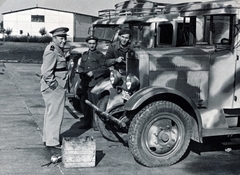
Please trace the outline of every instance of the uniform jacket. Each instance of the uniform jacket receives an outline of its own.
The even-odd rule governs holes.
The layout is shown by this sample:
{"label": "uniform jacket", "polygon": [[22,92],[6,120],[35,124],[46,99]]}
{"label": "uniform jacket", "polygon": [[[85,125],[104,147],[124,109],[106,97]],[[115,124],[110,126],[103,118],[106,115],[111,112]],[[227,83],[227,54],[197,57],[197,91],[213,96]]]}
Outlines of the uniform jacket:
{"label": "uniform jacket", "polygon": [[105,56],[106,58],[105,64],[109,67],[110,66],[114,66],[114,69],[119,70],[117,69],[121,69],[125,70],[126,68],[126,64],[124,62],[118,63],[114,62],[116,61],[114,60],[120,56],[124,57],[125,60],[126,58],[126,54],[131,50],[131,46],[130,45],[126,48],[122,48],[121,49],[120,44],[119,42],[121,41],[117,41],[110,45],[107,51]]}
{"label": "uniform jacket", "polygon": [[45,48],[45,50],[43,56],[43,62],[41,68],[41,73],[42,77],[40,82],[41,84],[41,91],[43,91],[50,87],[48,86],[50,85],[56,81],[57,81],[59,86],[63,88],[66,88],[67,80],[68,79],[67,72],[67,64],[64,53],[63,52],[61,48],[60,48],[52,42]]}
{"label": "uniform jacket", "polygon": [[[96,50],[92,52],[88,51],[83,53],[80,64],[78,72],[80,73],[81,82],[81,86],[93,87],[94,86],[100,81],[101,81],[103,75],[107,74],[109,71],[106,67],[104,63],[105,61],[105,57],[102,52]],[[94,72],[93,73],[93,77],[84,76],[90,71]]]}

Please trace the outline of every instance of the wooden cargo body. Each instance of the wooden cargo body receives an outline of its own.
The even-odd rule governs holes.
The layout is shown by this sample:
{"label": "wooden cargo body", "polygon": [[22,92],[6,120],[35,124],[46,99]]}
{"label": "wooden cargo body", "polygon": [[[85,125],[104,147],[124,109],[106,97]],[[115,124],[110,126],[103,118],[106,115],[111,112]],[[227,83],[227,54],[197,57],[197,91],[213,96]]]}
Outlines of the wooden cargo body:
{"label": "wooden cargo body", "polygon": [[63,137],[62,148],[62,161],[65,168],[69,168],[86,167],[95,167],[96,157],[96,140],[91,137],[86,137],[82,138],[78,137],[65,137],[64,139]]}

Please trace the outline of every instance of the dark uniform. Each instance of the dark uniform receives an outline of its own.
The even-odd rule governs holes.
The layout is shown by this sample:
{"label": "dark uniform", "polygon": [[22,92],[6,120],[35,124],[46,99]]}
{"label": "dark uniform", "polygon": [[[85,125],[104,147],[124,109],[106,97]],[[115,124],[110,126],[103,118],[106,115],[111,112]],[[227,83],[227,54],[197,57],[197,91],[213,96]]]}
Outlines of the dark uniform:
{"label": "dark uniform", "polygon": [[[82,79],[81,83],[80,83],[82,87],[87,87],[91,88],[95,86],[98,82],[102,80],[102,76],[101,76],[103,71],[107,69],[106,68],[104,64],[105,58],[102,52],[95,50],[94,52],[90,52],[88,51],[83,53],[81,60],[81,62],[79,68],[80,78]],[[93,73],[93,77],[89,77],[85,74],[92,70]]]}
{"label": "dark uniform", "polygon": [[[92,88],[99,82],[103,80],[109,73],[109,70],[106,68],[105,63],[105,57],[103,53],[99,51],[95,50],[93,51],[89,50],[85,52],[84,52],[82,56],[78,71],[80,75],[81,81],[80,85],[83,91],[83,96],[82,94],[83,102],[84,110],[83,110],[85,126],[81,128],[90,127],[89,125],[91,125],[92,121],[92,108],[87,105],[84,101],[87,99],[91,101],[92,102],[94,101],[93,97],[91,93]],[[86,74],[92,70],[93,76],[90,77]],[[87,41],[91,39],[93,39],[97,41],[97,38],[93,38],[89,37],[85,40]]]}
{"label": "dark uniform", "polygon": [[[43,98],[45,102],[45,113],[44,117],[43,136],[43,142],[45,142],[47,146],[55,146],[60,144],[59,138],[60,134],[60,131],[64,113],[65,103],[66,89],[68,76],[67,75],[67,65],[66,61],[65,56],[62,49],[53,42],[51,42],[45,49],[43,56],[43,62],[41,67],[41,71],[42,77],[40,82],[41,84],[41,90]],[[59,28],[52,31],[53,37],[55,33],[65,35],[69,28]]]}
{"label": "dark uniform", "polygon": [[[120,41],[117,41],[110,45],[107,51],[105,56],[106,58],[105,64],[109,67],[113,66],[114,69],[119,71],[119,72],[124,74],[126,71],[126,58],[127,54],[132,48],[130,44],[130,42],[128,42],[127,46],[122,47],[120,43]],[[129,34],[130,37],[131,35],[131,31],[128,29],[122,29],[119,33],[118,35],[120,36],[125,34]],[[122,57],[124,58],[122,62],[119,62],[121,63],[115,61],[117,57]]]}
{"label": "dark uniform", "polygon": [[[124,72],[126,69],[126,62],[125,64],[126,58],[126,54],[131,50],[131,46],[129,44],[128,47],[124,48],[120,47],[120,46],[119,42],[114,42],[114,43],[110,45],[107,52],[106,53],[106,66],[110,67],[111,66],[115,67],[113,68],[119,71],[120,72]],[[114,61],[118,57],[120,56],[124,57],[124,62],[119,63]]]}

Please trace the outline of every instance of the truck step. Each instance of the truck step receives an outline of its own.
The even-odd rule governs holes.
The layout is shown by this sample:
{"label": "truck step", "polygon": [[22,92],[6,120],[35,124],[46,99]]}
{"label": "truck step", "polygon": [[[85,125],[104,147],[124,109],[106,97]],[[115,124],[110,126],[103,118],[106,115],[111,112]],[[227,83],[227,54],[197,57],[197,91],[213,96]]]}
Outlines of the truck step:
{"label": "truck step", "polygon": [[227,135],[231,135],[240,134],[240,127],[233,127],[229,128],[224,128],[208,129],[203,129],[202,132],[202,136],[205,137],[216,136]]}

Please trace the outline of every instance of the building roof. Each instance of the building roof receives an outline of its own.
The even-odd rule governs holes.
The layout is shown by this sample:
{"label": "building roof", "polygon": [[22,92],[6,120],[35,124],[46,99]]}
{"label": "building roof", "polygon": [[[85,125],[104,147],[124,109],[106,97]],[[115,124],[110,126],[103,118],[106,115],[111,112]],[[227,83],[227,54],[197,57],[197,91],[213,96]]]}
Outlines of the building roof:
{"label": "building roof", "polygon": [[80,15],[88,16],[95,17],[99,17],[97,16],[96,16],[85,14],[75,12],[71,11],[62,10],[50,8],[35,6],[37,7],[26,8],[18,10],[11,11],[2,13],[2,15],[13,13],[24,11],[28,10],[37,9],[42,9],[56,11],[68,13],[72,13]]}
{"label": "building roof", "polygon": [[28,8],[32,8],[37,6],[40,7],[48,9],[62,11],[69,12],[77,14],[80,14],[84,15],[84,14],[96,17],[98,16],[98,11],[103,9],[114,8],[114,4],[124,1],[125,0],[97,0],[99,1],[93,0],[48,0],[50,1],[42,0],[0,0],[0,22],[2,21],[3,17],[2,13],[6,14],[7,13],[20,10],[24,10]]}

